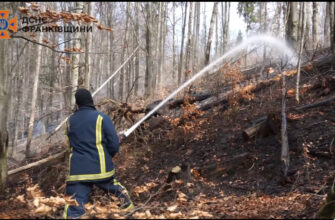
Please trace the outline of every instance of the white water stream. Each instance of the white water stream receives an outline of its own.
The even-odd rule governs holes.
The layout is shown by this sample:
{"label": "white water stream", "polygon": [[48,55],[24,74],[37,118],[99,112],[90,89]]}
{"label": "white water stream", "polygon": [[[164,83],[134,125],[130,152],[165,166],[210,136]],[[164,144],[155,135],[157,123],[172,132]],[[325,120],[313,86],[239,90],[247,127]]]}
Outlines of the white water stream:
{"label": "white water stream", "polygon": [[273,37],[269,35],[256,35],[251,37],[247,38],[238,45],[228,51],[220,57],[205,67],[191,78],[174,91],[168,96],[163,100],[153,109],[131,127],[123,133],[124,136],[128,136],[143,122],[147,119],[155,112],[179,92],[201,76],[208,72],[210,70],[215,69],[222,64],[225,59],[235,54],[249,46],[256,43],[262,43],[273,48],[277,50],[284,55],[289,59],[289,64],[296,65],[298,59],[295,52],[282,40]]}

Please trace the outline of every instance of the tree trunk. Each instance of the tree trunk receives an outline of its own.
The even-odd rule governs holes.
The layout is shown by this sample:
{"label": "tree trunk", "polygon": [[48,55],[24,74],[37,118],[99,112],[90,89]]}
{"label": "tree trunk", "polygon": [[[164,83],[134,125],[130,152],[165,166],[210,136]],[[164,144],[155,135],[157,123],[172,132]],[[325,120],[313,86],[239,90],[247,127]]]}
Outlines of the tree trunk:
{"label": "tree trunk", "polygon": [[182,30],[182,37],[181,42],[180,55],[178,69],[178,85],[180,85],[182,76],[183,57],[184,42],[185,30],[186,24],[187,12],[187,8],[188,4],[186,1],[185,5],[186,3],[185,7],[184,18]]}
{"label": "tree trunk", "polygon": [[156,60],[155,64],[156,64],[155,66],[153,78],[153,84],[152,87],[154,92],[155,90],[157,85],[157,81],[159,73],[160,67],[160,56],[159,58],[160,53],[161,35],[161,28],[162,8],[162,2],[157,3],[159,4],[158,20],[157,23],[156,39],[155,44],[156,42],[155,55],[155,60]]}
{"label": "tree trunk", "polygon": [[313,25],[313,50],[316,50],[317,49],[318,41],[318,2],[313,2],[313,15],[312,19]]}
{"label": "tree trunk", "polygon": [[[262,4],[264,4],[264,9],[263,24],[264,26],[263,31],[265,34],[268,30],[267,17],[267,2],[263,2]],[[266,47],[264,47],[263,50],[263,63],[266,59]]]}
{"label": "tree trunk", "polygon": [[[129,21],[128,14],[127,12],[126,14],[126,23],[124,37],[122,49],[121,58],[121,63],[125,62],[124,61],[124,57],[126,52],[126,50],[128,47],[128,29]],[[120,76],[119,88],[119,92],[118,96],[120,101],[122,102],[124,97],[123,98],[124,82],[124,73],[125,69],[124,67],[121,71]],[[126,11],[128,12],[129,10],[129,2],[127,2],[127,6]]]}
{"label": "tree trunk", "polygon": [[173,34],[172,39],[173,54],[172,69],[172,77],[174,83],[175,80],[175,75],[176,71],[175,73],[176,59],[176,53],[175,36],[175,27],[176,21],[175,16],[176,4],[173,0],[173,9],[172,7],[173,15],[173,23],[172,36]]}
{"label": "tree trunk", "polygon": [[229,2],[225,2],[225,25],[224,30],[225,28],[224,33],[225,33],[224,38],[224,53],[227,49],[229,35],[229,31],[230,17],[230,9],[231,3]]}
{"label": "tree trunk", "polygon": [[329,4],[329,17],[330,33],[330,37],[329,35],[330,41],[330,45],[332,53],[334,53],[334,41],[332,40],[334,35],[334,26],[333,28],[334,20],[334,2],[328,2]]}
{"label": "tree trunk", "polygon": [[153,66],[152,57],[152,49],[151,45],[152,35],[152,7],[151,2],[147,2],[149,3],[146,3],[146,13],[147,17],[146,22],[147,22],[146,27],[146,64],[145,83],[145,97],[147,98],[151,95],[152,91],[152,64]]}
{"label": "tree trunk", "polygon": [[289,2],[288,5],[289,8],[288,19],[286,27],[286,38],[288,42],[292,47],[296,49],[297,47],[297,41],[298,27],[298,23],[297,2]]}
{"label": "tree trunk", "polygon": [[[110,73],[114,72],[115,62],[115,52],[113,46],[114,48],[114,31],[110,31],[112,32],[109,32],[110,37],[109,38],[109,71]],[[109,3],[112,4],[107,6],[109,6],[108,9],[109,13],[108,14],[108,24],[110,28],[113,28],[113,21],[114,7],[113,7],[115,3]],[[114,79],[113,79],[109,82],[108,86],[110,87],[108,89],[110,98],[115,99],[115,94]]]}
{"label": "tree trunk", "polygon": [[190,66],[190,61],[192,46],[192,23],[193,19],[192,16],[193,12],[193,8],[194,2],[190,2],[189,14],[188,25],[188,37],[186,49],[185,67],[185,81],[186,81],[191,73]]}
{"label": "tree trunk", "polygon": [[304,30],[305,34],[304,37],[305,41],[304,45],[307,45],[303,48],[306,50],[310,49],[308,47],[310,44],[310,29],[311,25],[310,18],[310,2],[305,2],[306,13],[305,15],[306,23],[305,32]]}
{"label": "tree trunk", "polygon": [[284,165],[283,172],[284,170],[284,177],[285,175],[286,177],[289,166],[290,160],[289,153],[289,149],[287,133],[287,129],[286,112],[286,79],[285,74],[286,73],[282,72],[282,106],[281,113],[282,117],[281,130],[281,144],[282,142],[281,160],[283,161]]}
{"label": "tree trunk", "polygon": [[161,84],[161,76],[163,72],[164,60],[165,52],[165,48],[166,30],[165,32],[166,26],[166,10],[167,4],[164,2],[162,2],[162,15],[161,19],[160,32],[159,49],[159,60],[158,65],[159,63],[158,77],[157,84],[158,90],[160,90]]}
{"label": "tree trunk", "polygon": [[[86,47],[85,54],[85,74],[84,85],[87,90],[90,90],[90,81],[92,69],[91,66],[91,59],[90,55],[91,49],[92,36],[92,32],[88,32],[87,35],[87,37],[85,43],[85,49]],[[88,2],[88,15],[93,16],[93,12],[94,4],[93,2]]]}
{"label": "tree trunk", "polygon": [[329,30],[330,26],[329,21],[330,23],[329,19],[330,7],[329,9],[330,3],[331,2],[326,2],[326,8],[324,24],[324,42],[323,46],[326,47],[328,47],[330,45],[329,40],[330,40],[329,37]]}
{"label": "tree trunk", "polygon": [[193,48],[193,63],[192,68],[193,66],[192,72],[194,73],[198,71],[199,67],[199,63],[198,54],[200,53],[199,48],[199,44],[200,44],[199,40],[200,32],[200,2],[196,2],[195,5],[195,30]]}
{"label": "tree trunk", "polygon": [[217,14],[217,12],[218,2],[215,2],[213,8],[212,16],[211,18],[209,30],[207,43],[205,55],[205,65],[207,65],[209,64],[210,56],[211,47],[212,39],[214,24]]}
{"label": "tree trunk", "polygon": [[301,70],[300,72],[301,63],[302,49],[303,51],[304,38],[305,20],[305,2],[301,2],[302,6],[301,13],[301,30],[300,34],[301,38],[300,41],[299,56],[298,61],[297,74],[295,96],[297,102],[299,103],[299,94],[300,80]]}
{"label": "tree trunk", "polygon": [[5,45],[6,41],[2,39],[1,41],[0,39],[0,193],[1,191],[2,193],[5,188],[7,176],[7,162],[8,140],[8,135],[7,129],[8,111],[9,95],[6,90],[5,75],[6,75],[5,68]]}
{"label": "tree trunk", "polygon": [[[26,157],[30,157],[31,155],[30,147],[32,139],[33,131],[35,116],[35,110],[36,104],[39,79],[40,70],[41,62],[41,58],[42,46],[40,45],[37,46],[36,63],[36,68],[34,78],[34,82],[32,95],[31,108],[30,118],[29,122],[28,133],[26,148]],[[42,42],[43,36],[43,32],[41,32],[39,36],[38,42]]]}
{"label": "tree trunk", "polygon": [[[79,67],[80,69],[80,55],[79,53],[77,54],[73,54],[72,57],[72,72],[71,76],[72,78],[71,80],[72,84],[71,105],[71,109],[74,107],[75,103],[75,97],[74,95],[76,91],[78,89]],[[75,32],[74,37],[75,38],[74,43],[74,48],[80,48],[80,43],[81,41],[76,39],[81,39],[82,33],[78,32]],[[75,13],[77,13],[79,14],[83,12],[83,6],[84,8],[83,2],[76,2],[76,8]]]}
{"label": "tree trunk", "polygon": [[[134,91],[136,97],[138,95],[139,81],[139,52],[137,51],[135,55],[135,79],[133,79],[137,82],[135,82],[135,86]],[[140,41],[139,37],[140,39],[139,19],[139,4],[137,1],[135,4],[135,20],[136,18],[135,29],[136,35],[138,39],[137,40],[138,44]]]}
{"label": "tree trunk", "polygon": [[[333,19],[332,26],[331,26],[333,31],[332,34],[333,32],[332,39],[332,44],[333,42],[332,51],[333,55],[335,55],[335,45],[334,47],[335,39],[335,5],[333,4],[335,4],[333,1],[332,4],[333,5],[331,9],[333,13]],[[332,70],[334,70],[335,68],[335,59],[333,59],[332,66]]]}

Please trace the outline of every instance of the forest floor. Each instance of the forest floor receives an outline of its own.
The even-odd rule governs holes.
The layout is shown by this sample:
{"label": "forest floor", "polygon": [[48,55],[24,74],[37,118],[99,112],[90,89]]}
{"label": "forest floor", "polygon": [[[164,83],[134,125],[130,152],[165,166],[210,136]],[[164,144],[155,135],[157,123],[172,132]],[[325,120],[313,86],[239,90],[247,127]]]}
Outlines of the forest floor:
{"label": "forest floor", "polygon": [[[242,135],[243,130],[251,126],[251,121],[271,113],[281,111],[281,84],[277,83],[256,92],[250,101],[230,104],[226,110],[213,111],[192,121],[193,129],[185,130],[186,127],[176,127],[168,123],[162,124],[161,128],[144,132],[142,137],[131,136],[121,147],[122,153],[114,158],[117,179],[128,189],[136,208],[132,213],[125,214],[118,211],[113,200],[97,188],[93,189],[87,217],[112,218],[313,218],[322,204],[333,181],[335,170],[333,143],[335,135],[335,112],[334,101],[322,106],[299,111],[292,108],[329,97],[335,94],[335,83],[328,83],[329,77],[333,77],[334,72],[328,71],[321,73],[303,73],[302,77],[300,97],[301,101],[297,104],[294,97],[295,76],[287,77],[287,102],[288,140],[290,148],[290,164],[287,177],[283,177],[282,171],[280,134],[271,134],[264,137],[259,135],[250,140],[245,140]],[[0,195],[0,218],[60,218],[64,207],[59,203],[43,202],[41,198],[62,198],[68,162],[64,161],[49,168],[41,167],[10,178],[8,187],[5,195]],[[167,182],[170,171],[178,165],[188,175],[179,179]]]}

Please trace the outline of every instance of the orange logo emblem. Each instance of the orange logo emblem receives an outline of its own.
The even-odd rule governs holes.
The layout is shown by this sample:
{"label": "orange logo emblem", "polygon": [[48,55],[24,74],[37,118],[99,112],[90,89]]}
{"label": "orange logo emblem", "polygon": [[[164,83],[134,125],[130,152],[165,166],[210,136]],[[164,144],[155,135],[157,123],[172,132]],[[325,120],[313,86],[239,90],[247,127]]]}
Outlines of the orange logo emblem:
{"label": "orange logo emblem", "polygon": [[17,19],[16,17],[8,21],[7,18],[7,17],[10,12],[9,10],[0,10],[0,38],[4,39],[8,39],[10,38],[8,32],[8,30],[11,30],[15,32],[17,31]]}

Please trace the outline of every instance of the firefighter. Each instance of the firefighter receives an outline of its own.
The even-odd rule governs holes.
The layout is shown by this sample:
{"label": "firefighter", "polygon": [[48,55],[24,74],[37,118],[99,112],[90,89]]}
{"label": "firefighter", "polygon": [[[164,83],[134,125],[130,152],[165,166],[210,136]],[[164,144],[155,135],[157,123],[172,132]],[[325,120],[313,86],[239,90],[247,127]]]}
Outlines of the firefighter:
{"label": "firefighter", "polygon": [[120,143],[112,121],[108,116],[96,110],[94,106],[93,99],[90,92],[85,89],[78,89],[75,96],[77,107],[77,111],[69,118],[66,131],[67,136],[70,149],[69,164],[69,173],[66,180],[66,195],[73,195],[79,204],[79,206],[65,206],[63,218],[81,218],[85,213],[84,205],[89,202],[89,196],[94,183],[106,192],[114,194],[120,200],[120,207],[122,210],[129,211],[133,209],[133,204],[125,187],[118,182],[115,177],[115,168],[112,159],[119,151]]}

